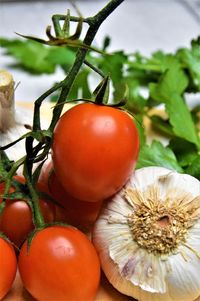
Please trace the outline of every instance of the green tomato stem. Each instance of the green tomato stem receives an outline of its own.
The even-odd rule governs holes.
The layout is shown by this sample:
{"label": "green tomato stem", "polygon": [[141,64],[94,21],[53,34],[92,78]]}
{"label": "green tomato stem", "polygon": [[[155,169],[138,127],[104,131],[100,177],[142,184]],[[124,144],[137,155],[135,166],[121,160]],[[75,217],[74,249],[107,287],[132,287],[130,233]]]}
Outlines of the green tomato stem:
{"label": "green tomato stem", "polygon": [[[61,114],[68,95],[76,77],[81,68],[84,63],[88,49],[80,48],[77,51],[75,61],[65,79],[61,82],[51,88],[42,95],[35,101],[34,108],[33,131],[41,130],[40,113],[40,108],[42,104],[43,100],[55,91],[61,88],[60,95],[55,106],[53,110],[53,115],[48,129],[52,134]],[[32,180],[33,180],[32,173],[33,165],[36,156],[40,152],[39,156],[42,162],[48,155],[49,151],[51,147],[51,139],[47,139],[43,144],[40,142],[35,146],[33,147],[34,140],[31,136],[26,139],[26,146],[27,156],[24,165],[24,173],[31,196],[33,206],[34,216],[34,221],[36,228],[44,227],[44,220],[40,210],[37,193],[33,185]],[[93,17],[87,18],[87,22],[89,25],[87,32],[83,41],[83,44],[90,46],[91,45],[98,30],[103,21],[125,0],[111,0],[102,10]],[[53,16],[53,22],[55,27],[56,35],[60,35],[61,34],[60,30],[62,29],[58,26],[58,16]],[[76,20],[80,22],[80,18]],[[40,143],[40,147],[36,147],[39,145]]]}
{"label": "green tomato stem", "polygon": [[38,194],[37,193],[34,186],[33,186],[31,177],[30,177],[27,160],[26,159],[24,166],[24,176],[26,179],[27,184],[31,197],[32,208],[31,208],[33,211],[33,220],[36,228],[41,228],[45,226],[45,224],[43,216],[40,209],[39,202]]}

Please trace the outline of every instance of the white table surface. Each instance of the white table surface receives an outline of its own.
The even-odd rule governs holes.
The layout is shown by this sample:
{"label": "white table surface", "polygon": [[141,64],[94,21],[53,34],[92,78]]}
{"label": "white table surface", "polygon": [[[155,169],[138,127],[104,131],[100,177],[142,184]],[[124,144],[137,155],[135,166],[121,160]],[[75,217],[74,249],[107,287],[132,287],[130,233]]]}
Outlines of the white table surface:
{"label": "white table surface", "polygon": [[[109,34],[112,38],[112,42],[109,51],[122,49],[127,52],[139,51],[143,54],[148,55],[154,51],[160,49],[169,52],[173,52],[178,48],[184,46],[188,46],[192,38],[196,38],[200,33],[200,0],[125,0],[103,24],[98,33],[95,40],[95,45],[100,45],[104,37]],[[51,15],[58,13],[64,14],[67,8],[71,9],[72,13],[75,13],[69,1],[26,1],[20,2],[4,1],[0,0],[0,36],[10,38],[16,37],[14,32],[18,32],[24,34],[45,37],[44,33],[47,25],[51,24]],[[16,99],[27,101],[33,101],[56,81],[61,80],[64,76],[62,71],[58,69],[54,75],[31,76],[24,72],[13,68],[9,65],[13,62],[13,59],[2,54],[4,50],[0,49],[0,69],[6,69],[12,72],[16,82],[21,82],[16,91]],[[83,0],[76,2],[81,11],[84,16],[89,16],[94,14],[108,2],[103,0]]]}

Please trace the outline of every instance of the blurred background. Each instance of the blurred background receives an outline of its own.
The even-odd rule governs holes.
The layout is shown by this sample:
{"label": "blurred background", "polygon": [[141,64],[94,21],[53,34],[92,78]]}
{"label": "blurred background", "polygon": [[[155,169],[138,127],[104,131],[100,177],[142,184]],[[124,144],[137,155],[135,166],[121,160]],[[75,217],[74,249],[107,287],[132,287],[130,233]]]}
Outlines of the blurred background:
{"label": "blurred background", "polygon": [[[200,0],[125,0],[102,25],[95,39],[94,45],[101,48],[105,36],[109,36],[111,40],[108,52],[122,50],[126,53],[131,53],[137,51],[147,56],[156,50],[161,49],[166,52],[172,52],[181,47],[185,47],[189,46],[191,39],[196,38],[200,35]],[[38,37],[45,38],[45,32],[46,26],[51,24],[51,16],[54,14],[65,14],[69,7],[72,15],[77,15],[76,11],[69,1],[4,1],[0,0],[0,37],[12,39],[18,37],[15,32],[27,35],[33,35]],[[6,69],[11,71],[14,77],[16,83],[21,82],[16,91],[16,99],[23,101],[33,101],[56,81],[63,79],[64,75],[63,71],[59,66],[53,74],[45,74],[37,75],[26,73],[18,68],[12,68],[15,61],[11,56],[5,55],[5,48],[0,47],[0,69]],[[108,1],[100,0],[84,0],[75,2],[84,17],[90,16],[98,12]],[[74,29],[72,26],[72,33]]]}

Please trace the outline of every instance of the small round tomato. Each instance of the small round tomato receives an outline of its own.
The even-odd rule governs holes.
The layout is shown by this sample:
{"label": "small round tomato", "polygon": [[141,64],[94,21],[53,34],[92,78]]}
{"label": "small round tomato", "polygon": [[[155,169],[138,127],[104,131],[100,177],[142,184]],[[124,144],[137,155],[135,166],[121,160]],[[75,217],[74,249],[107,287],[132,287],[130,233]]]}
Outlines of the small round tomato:
{"label": "small round tomato", "polygon": [[69,195],[64,189],[58,179],[54,171],[53,166],[53,162],[49,161],[44,167],[41,172],[39,180],[39,186],[43,185],[43,190],[50,194],[61,206],[56,206],[56,221],[62,221],[66,222],[71,225],[78,227],[80,229],[89,230],[94,223],[98,216],[100,210],[102,206],[102,201],[96,202],[87,202],[79,200]]}
{"label": "small round tomato", "polygon": [[12,285],[16,275],[17,265],[17,261],[14,249],[10,243],[1,237],[0,238],[0,301],[6,295],[11,288]]}
{"label": "small round tomato", "polygon": [[91,202],[103,200],[115,194],[128,180],[134,168],[138,156],[139,146],[139,138],[137,129],[131,117],[125,111],[107,106],[88,103],[84,103],[75,106],[63,114],[59,120],[55,129],[53,137],[52,149],[53,153],[53,161],[55,172],[64,188],[69,194],[78,199]]}
{"label": "small round tomato", "polygon": [[54,171],[52,171],[49,180],[49,189],[50,193],[55,200],[60,203],[62,207],[57,207],[57,220],[65,221],[69,224],[85,230],[89,230],[97,218],[100,210],[102,206],[102,201],[94,202],[89,202],[81,201],[69,195],[64,189],[58,179]]}
{"label": "small round tomato", "polygon": [[98,256],[94,247],[88,238],[79,230],[71,227],[52,226],[37,232],[33,238],[29,251],[27,253],[27,242],[24,243],[21,249],[18,262],[19,270],[24,286],[35,299],[42,301],[52,300],[67,301],[65,300],[74,301],[82,300],[93,301],[94,299],[98,288],[100,277],[100,265]]}
{"label": "small round tomato", "polygon": [[[31,209],[25,200],[19,200],[6,200],[6,205],[3,211],[0,216],[0,229],[14,244],[19,247],[27,237],[30,232],[34,229],[34,227]],[[45,222],[53,222],[55,218],[55,205],[43,199],[40,199],[39,202],[40,208],[44,218]],[[0,194],[3,194],[5,188],[5,184],[3,182],[0,187]],[[22,183],[24,182],[24,178],[15,178]],[[14,187],[11,187],[10,192],[14,191]],[[0,204],[2,200],[0,197]]]}
{"label": "small round tomato", "polygon": [[38,188],[39,190],[47,193],[47,194],[51,193],[49,191],[49,180],[51,176],[51,174],[53,170],[53,164],[52,160],[48,160],[48,162],[44,164],[41,170],[38,182],[37,185],[38,183]]}

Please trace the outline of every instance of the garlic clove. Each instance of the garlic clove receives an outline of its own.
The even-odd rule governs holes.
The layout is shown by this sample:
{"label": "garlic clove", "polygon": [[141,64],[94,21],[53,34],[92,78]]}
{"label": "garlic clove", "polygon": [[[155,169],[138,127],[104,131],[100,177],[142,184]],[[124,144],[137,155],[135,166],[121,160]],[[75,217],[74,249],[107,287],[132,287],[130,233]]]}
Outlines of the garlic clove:
{"label": "garlic clove", "polygon": [[0,70],[0,132],[4,132],[9,128],[13,127],[15,123],[14,110],[14,83],[12,75],[8,72],[4,70]]}
{"label": "garlic clove", "polygon": [[147,167],[136,171],[122,191],[115,196],[112,200],[106,203],[94,227],[93,236],[94,243],[99,253],[102,267],[108,279],[113,285],[117,289],[121,292],[142,301],[192,301],[200,295],[200,278],[199,278],[200,264],[200,182],[196,179],[188,175],[184,175],[164,168],[156,167]]}
{"label": "garlic clove", "polygon": [[[4,146],[16,140],[28,131],[31,129],[32,114],[31,110],[30,112],[22,110],[20,112],[15,110],[14,95],[14,81],[12,75],[8,71],[4,70],[0,70],[0,146]],[[24,141],[21,141],[6,150],[7,156],[8,154],[9,159],[13,160],[17,160],[25,155],[25,148]]]}
{"label": "garlic clove", "polygon": [[169,274],[168,280],[170,295],[174,300],[181,300],[185,301],[190,300],[195,300],[199,294],[200,280],[199,278],[200,262],[199,258],[197,258],[196,254],[191,251],[186,250],[187,261],[181,254],[176,254],[174,258],[170,257],[169,260],[170,263],[173,268],[173,272]]}
{"label": "garlic clove", "polygon": [[[18,139],[27,132],[31,130],[32,126],[33,114],[33,110],[23,108],[19,106],[15,107],[15,103],[14,94],[15,84],[12,75],[8,71],[4,70],[0,70],[0,146],[4,146]],[[25,147],[25,140],[22,140],[6,150],[6,154],[7,154],[10,160],[16,161],[21,158],[26,154]],[[46,126],[47,122],[42,121],[42,126]]]}

